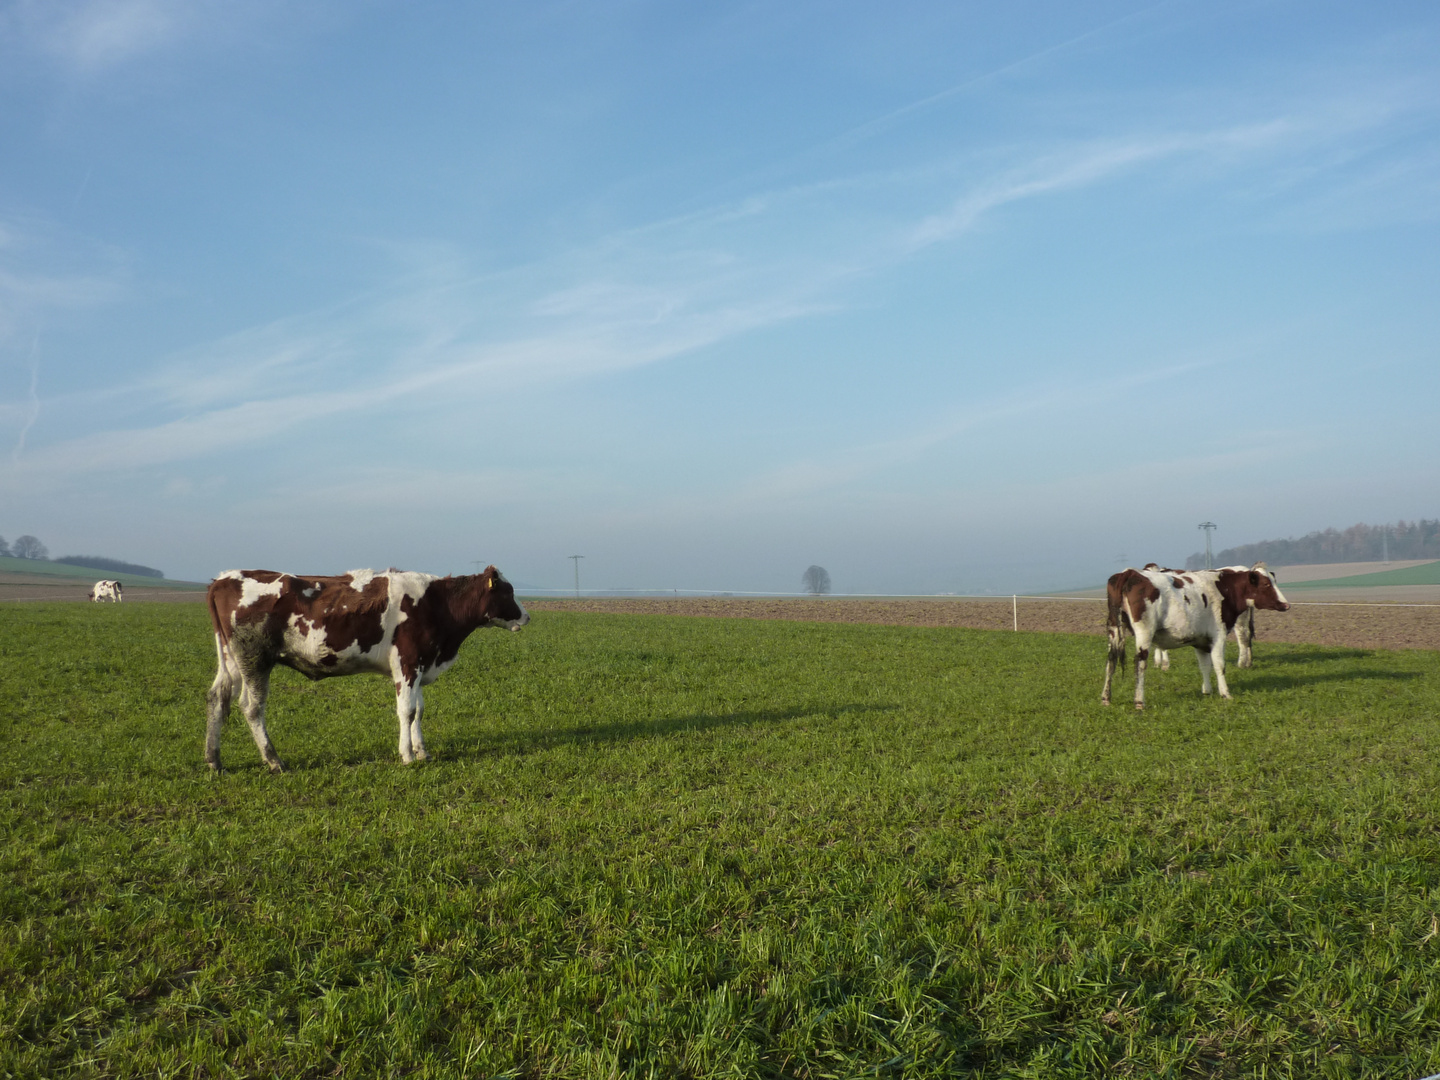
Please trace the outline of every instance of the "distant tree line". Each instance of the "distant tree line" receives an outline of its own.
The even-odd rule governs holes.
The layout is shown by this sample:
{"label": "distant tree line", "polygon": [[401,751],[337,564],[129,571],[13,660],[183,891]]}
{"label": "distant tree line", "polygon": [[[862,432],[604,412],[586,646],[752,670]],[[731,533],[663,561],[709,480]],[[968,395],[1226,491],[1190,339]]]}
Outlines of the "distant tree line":
{"label": "distant tree line", "polygon": [[0,556],[5,556],[23,559],[48,560],[48,549],[38,538],[27,534],[17,538],[12,545],[6,542],[4,538],[0,536]]}
{"label": "distant tree line", "polygon": [[100,556],[71,555],[50,559],[46,545],[37,538],[29,534],[18,537],[11,545],[0,535],[0,556],[58,563],[110,572],[157,578],[164,578],[163,571],[154,568]]}
{"label": "distant tree line", "polygon": [[164,579],[164,574],[161,570],[145,566],[99,556],[72,555],[54,559],[53,562],[112,572]]}
{"label": "distant tree line", "polygon": [[[1277,566],[1394,560],[1440,559],[1440,519],[1422,519],[1414,522],[1401,521],[1387,525],[1356,524],[1342,531],[1333,528],[1312,532],[1298,539],[1268,540],[1221,550],[1213,556],[1215,566],[1238,564],[1251,565],[1260,561]],[[1204,552],[1187,557],[1185,569],[1202,569],[1205,565]]]}

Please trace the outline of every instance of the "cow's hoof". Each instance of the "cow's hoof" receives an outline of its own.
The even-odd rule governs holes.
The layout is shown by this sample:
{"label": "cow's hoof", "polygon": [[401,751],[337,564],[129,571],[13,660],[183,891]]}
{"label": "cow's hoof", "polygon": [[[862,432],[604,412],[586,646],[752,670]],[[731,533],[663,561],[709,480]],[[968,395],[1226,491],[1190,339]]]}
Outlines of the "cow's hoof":
{"label": "cow's hoof", "polygon": [[286,772],[286,768],[278,759],[267,763],[269,771],[272,775],[277,775]]}
{"label": "cow's hoof", "polygon": [[1136,703],[1135,708],[1136,712],[1143,712],[1146,706],[1142,703]]}

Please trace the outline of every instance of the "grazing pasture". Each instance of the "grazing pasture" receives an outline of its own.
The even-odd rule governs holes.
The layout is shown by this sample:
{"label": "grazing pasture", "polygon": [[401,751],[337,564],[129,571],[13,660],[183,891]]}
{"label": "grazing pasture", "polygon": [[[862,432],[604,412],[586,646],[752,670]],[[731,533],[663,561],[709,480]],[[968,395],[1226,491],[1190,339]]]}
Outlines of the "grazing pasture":
{"label": "grazing pasture", "polygon": [[1150,677],[1145,713],[1099,706],[1106,642],[1096,636],[538,611],[523,635],[474,635],[447,676],[427,691],[427,765],[396,767],[390,683],[382,678],[310,682],[282,668],[274,676],[269,719],[293,772],[270,776],[238,723],[224,733],[233,770],[213,778],[204,765],[205,698],[215,654],[201,605],[0,605],[0,1076],[608,1076],[1423,1076],[1440,1071],[1440,654],[1266,643],[1259,667],[1234,671],[1232,702],[1200,698],[1192,657]]}

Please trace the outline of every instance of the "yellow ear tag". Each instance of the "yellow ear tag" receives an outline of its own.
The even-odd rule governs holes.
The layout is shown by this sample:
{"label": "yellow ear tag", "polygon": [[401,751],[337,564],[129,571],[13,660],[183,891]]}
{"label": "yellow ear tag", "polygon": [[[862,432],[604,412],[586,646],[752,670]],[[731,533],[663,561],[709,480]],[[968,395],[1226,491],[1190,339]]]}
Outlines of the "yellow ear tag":
{"label": "yellow ear tag", "polygon": [[493,577],[488,579],[487,580],[487,588],[493,588]]}

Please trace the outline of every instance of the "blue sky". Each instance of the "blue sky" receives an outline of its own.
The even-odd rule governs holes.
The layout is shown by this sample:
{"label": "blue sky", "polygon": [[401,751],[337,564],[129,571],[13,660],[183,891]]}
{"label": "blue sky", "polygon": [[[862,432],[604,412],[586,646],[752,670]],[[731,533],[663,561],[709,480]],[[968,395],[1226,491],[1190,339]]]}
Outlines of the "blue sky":
{"label": "blue sky", "polygon": [[229,566],[320,572],[375,565],[460,573],[484,559],[531,586],[567,585],[578,552],[585,586],[795,591],[807,565],[825,565],[838,592],[1020,591],[1095,583],[1123,563],[1175,563],[1204,546],[1197,522],[1215,520],[1217,548],[1332,526],[1440,516],[1440,7],[1296,2],[767,4],[270,2],[27,0],[0,4],[0,535],[37,534],[54,554],[105,553],[201,581]]}

